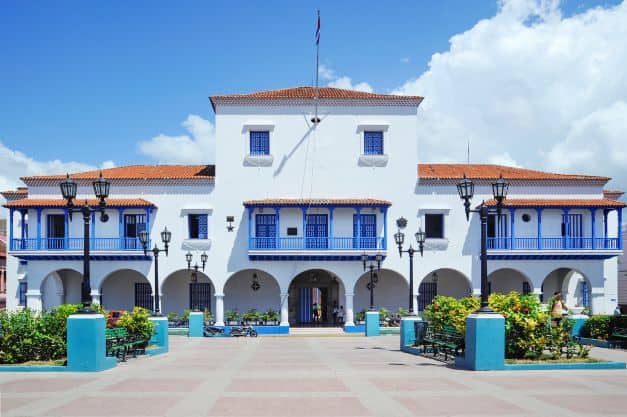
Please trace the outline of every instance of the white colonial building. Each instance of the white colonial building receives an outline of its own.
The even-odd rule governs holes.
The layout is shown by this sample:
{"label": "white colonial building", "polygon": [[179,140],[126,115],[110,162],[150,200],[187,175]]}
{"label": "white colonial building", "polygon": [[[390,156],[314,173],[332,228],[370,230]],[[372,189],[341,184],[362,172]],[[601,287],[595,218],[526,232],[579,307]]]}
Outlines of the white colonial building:
{"label": "white colonial building", "polygon": [[[607,177],[559,174],[493,165],[443,164],[418,164],[420,149],[417,138],[421,97],[381,95],[321,87],[317,101],[314,88],[305,87],[248,94],[210,97],[216,116],[216,165],[188,166],[128,166],[102,170],[102,175],[111,182],[106,224],[95,214],[91,226],[91,283],[93,300],[110,309],[129,309],[136,305],[150,307],[152,294],[159,294],[163,312],[178,312],[193,306],[211,309],[218,324],[224,324],[225,310],[279,310],[282,325],[310,323],[313,302],[322,304],[323,320],[329,322],[334,304],[344,308],[346,325],[353,325],[355,313],[368,307],[370,271],[363,271],[362,255],[383,257],[374,292],[375,305],[393,310],[409,306],[409,263],[406,254],[401,258],[393,238],[398,217],[407,218],[405,250],[419,227],[428,233],[423,257],[414,257],[413,304],[421,310],[437,293],[459,297],[480,293],[479,220],[474,214],[468,223],[455,185],[465,174],[477,184],[473,204],[491,203],[491,183],[501,175],[511,184],[501,216],[490,217],[488,232],[489,281],[492,292],[527,291],[546,298],[561,288],[569,304],[586,306],[596,313],[612,312],[617,304],[617,257],[621,252],[621,202],[603,192]],[[80,213],[69,216],[58,185],[66,175],[22,177],[27,188],[5,193],[9,221],[8,308],[49,309],[61,303],[79,302],[82,265],[83,225]],[[163,246],[158,235],[166,227],[173,232],[169,253],[159,255],[159,288],[154,288],[154,260],[143,252],[137,237],[140,230],[148,230],[153,243]],[[70,173],[79,186],[77,203],[93,196],[91,184],[101,171]],[[194,265],[206,252],[208,261],[197,282],[191,283],[185,255],[191,251]]]}

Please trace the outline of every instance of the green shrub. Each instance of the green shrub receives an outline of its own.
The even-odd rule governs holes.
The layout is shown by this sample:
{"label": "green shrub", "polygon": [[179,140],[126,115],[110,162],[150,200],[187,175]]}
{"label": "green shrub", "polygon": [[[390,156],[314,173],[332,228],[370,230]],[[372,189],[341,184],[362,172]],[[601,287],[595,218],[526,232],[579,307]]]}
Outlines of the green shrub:
{"label": "green shrub", "polygon": [[235,322],[240,320],[240,316],[237,310],[228,310],[227,312],[226,310],[225,316],[226,320],[230,322]]}
{"label": "green shrub", "polygon": [[142,338],[147,343],[154,333],[154,323],[149,320],[150,314],[150,310],[140,307],[135,307],[132,312],[133,313],[124,312],[118,321],[116,326],[126,328],[129,334]]}
{"label": "green shrub", "polygon": [[263,320],[267,322],[270,321],[277,321],[281,318],[280,317],[278,312],[272,309],[268,309],[264,314]]}
{"label": "green shrub", "polygon": [[614,316],[602,315],[595,315],[597,316],[592,316],[587,320],[582,328],[582,336],[584,337],[604,340],[608,339],[613,329]]}
{"label": "green shrub", "polygon": [[211,312],[207,309],[205,309],[204,312],[204,320],[209,322],[213,321],[213,318]]}
{"label": "green shrub", "polygon": [[424,316],[436,330],[440,331],[446,326],[452,326],[460,333],[465,334],[465,318],[479,307],[480,303],[478,298],[469,297],[458,299],[439,295],[434,298],[432,303],[425,308]]}
{"label": "green shrub", "polygon": [[169,312],[168,314],[167,312],[167,317],[168,321],[175,321],[179,318],[178,317],[177,313],[173,312]]}
{"label": "green shrub", "polygon": [[242,316],[243,321],[260,321],[261,319],[261,315],[257,310],[253,309],[249,309],[249,310],[245,312]]}
{"label": "green shrub", "polygon": [[384,321],[388,319],[390,316],[390,311],[383,307],[382,306],[379,310],[379,319],[380,321]]}
{"label": "green shrub", "polygon": [[397,312],[398,316],[403,317],[405,317],[409,316],[409,310],[401,307],[399,307]]}
{"label": "green shrub", "polygon": [[181,314],[181,320],[189,320],[189,316],[191,312],[191,310],[190,309],[186,309],[183,312],[182,316]]}
{"label": "green shrub", "polygon": [[354,320],[357,321],[363,321],[365,320],[365,316],[366,312],[365,310],[361,310],[355,314]]}

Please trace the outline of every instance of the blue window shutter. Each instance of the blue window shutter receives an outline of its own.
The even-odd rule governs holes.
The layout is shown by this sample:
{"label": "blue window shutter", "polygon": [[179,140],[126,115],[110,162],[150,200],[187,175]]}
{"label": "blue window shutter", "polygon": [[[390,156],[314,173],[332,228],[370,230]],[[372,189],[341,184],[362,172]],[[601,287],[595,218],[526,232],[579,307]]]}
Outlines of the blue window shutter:
{"label": "blue window shutter", "polygon": [[250,131],[250,155],[269,155],[269,131]]}
{"label": "blue window shutter", "polygon": [[204,214],[200,215],[198,215],[198,238],[201,239],[207,239],[208,237],[208,215]]}
{"label": "blue window shutter", "polygon": [[383,155],[384,151],[383,146],[383,132],[379,131],[364,131],[364,154],[369,155]]}
{"label": "blue window shutter", "polygon": [[19,285],[19,305],[22,306],[26,307],[27,305],[27,299],[26,294],[28,286],[27,282],[20,282]]}

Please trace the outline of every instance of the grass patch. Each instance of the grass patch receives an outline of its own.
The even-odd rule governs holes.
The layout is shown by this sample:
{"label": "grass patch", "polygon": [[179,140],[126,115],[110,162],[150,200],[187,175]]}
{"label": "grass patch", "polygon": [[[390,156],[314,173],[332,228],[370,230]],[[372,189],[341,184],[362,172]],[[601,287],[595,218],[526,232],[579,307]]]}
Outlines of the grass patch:
{"label": "grass patch", "polygon": [[56,359],[58,360],[40,361],[36,361],[34,360],[21,363],[11,364],[3,364],[3,366],[64,366],[66,361],[66,359]]}
{"label": "grass patch", "polygon": [[505,362],[507,364],[549,364],[572,363],[599,363],[606,362],[608,361],[592,358],[569,358],[571,359],[563,358],[555,359],[545,358],[540,359],[506,359]]}

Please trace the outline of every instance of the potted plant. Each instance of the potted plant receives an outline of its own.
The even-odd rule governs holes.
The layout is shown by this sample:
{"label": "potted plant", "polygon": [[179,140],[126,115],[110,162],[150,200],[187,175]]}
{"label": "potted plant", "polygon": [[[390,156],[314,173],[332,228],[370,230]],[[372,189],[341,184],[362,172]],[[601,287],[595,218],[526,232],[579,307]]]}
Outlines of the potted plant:
{"label": "potted plant", "polygon": [[167,315],[168,325],[170,327],[177,327],[178,321],[179,319],[177,313],[173,312],[169,312]]}
{"label": "potted plant", "polygon": [[382,326],[387,326],[389,318],[390,318],[390,311],[383,307],[382,306],[379,310],[379,324]]}
{"label": "potted plant", "polygon": [[264,318],[263,319],[266,325],[278,325],[279,323],[279,316],[278,312],[272,309],[268,309],[264,314]]}
{"label": "potted plant", "polygon": [[207,309],[205,309],[204,312],[204,319],[205,323],[210,324],[214,324],[214,321],[211,312]]}
{"label": "potted plant", "polygon": [[399,307],[397,312],[398,316],[402,317],[406,317],[409,316],[409,311],[407,309],[400,307]]}
{"label": "potted plant", "polygon": [[257,325],[260,320],[260,314],[254,309],[250,309],[244,313],[242,317],[244,324],[249,325]]}
{"label": "potted plant", "polygon": [[225,314],[226,322],[227,320],[227,325],[234,326],[236,326],[240,324],[240,316],[237,310],[228,310]]}
{"label": "potted plant", "polygon": [[361,310],[355,314],[355,323],[356,325],[360,325],[365,324],[365,316],[366,312],[365,310]]}

